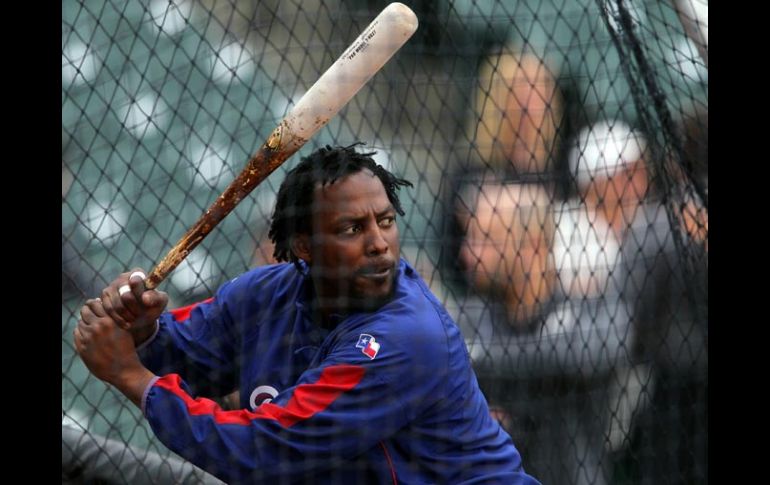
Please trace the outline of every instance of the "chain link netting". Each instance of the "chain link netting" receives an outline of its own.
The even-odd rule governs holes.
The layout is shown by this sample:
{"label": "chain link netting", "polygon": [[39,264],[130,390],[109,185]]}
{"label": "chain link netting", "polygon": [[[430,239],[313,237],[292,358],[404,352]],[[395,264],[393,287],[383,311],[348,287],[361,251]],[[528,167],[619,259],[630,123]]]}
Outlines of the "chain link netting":
{"label": "chain link netting", "polygon": [[[491,410],[513,437],[527,471],[546,483],[707,483],[708,189],[708,24],[706,0],[416,0],[408,3],[421,21],[417,33],[324,129],[244,200],[162,284],[174,308],[207,298],[224,281],[254,266],[273,262],[267,229],[277,190],[287,170],[317,147],[365,141],[379,163],[416,186],[401,193],[407,216],[399,220],[403,254],[417,269],[460,326]],[[91,376],[75,353],[71,336],[84,300],[96,296],[118,274],[138,266],[150,270],[233,179],[290,108],[387,3],[370,0],[165,0],[135,1],[82,0],[62,3],[62,472],[64,481],[95,479],[118,483],[155,482],[197,483],[213,480],[173,455],[155,437],[140,412],[116,391]]]}

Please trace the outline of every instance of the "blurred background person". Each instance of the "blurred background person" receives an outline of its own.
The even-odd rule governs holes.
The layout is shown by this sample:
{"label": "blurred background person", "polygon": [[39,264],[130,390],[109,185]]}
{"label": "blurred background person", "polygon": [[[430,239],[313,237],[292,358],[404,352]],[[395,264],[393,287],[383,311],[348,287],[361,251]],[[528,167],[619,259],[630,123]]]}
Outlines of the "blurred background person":
{"label": "blurred background person", "polygon": [[577,186],[579,199],[588,209],[607,224],[618,241],[622,241],[628,229],[643,217],[642,210],[648,194],[649,185],[647,164],[644,158],[646,143],[645,137],[621,121],[601,121],[582,129],[579,134],[569,156],[570,167]]}
{"label": "blurred background person", "polygon": [[543,59],[529,52],[523,52],[512,42],[494,47],[481,61],[469,97],[472,101],[466,124],[468,154],[453,165],[444,187],[442,208],[444,212],[443,222],[445,227],[439,266],[445,283],[461,295],[468,290],[468,284],[457,258],[466,228],[461,225],[454,212],[458,193],[482,178],[491,181],[515,180],[539,183],[551,190],[556,170],[555,158],[559,146],[562,102],[556,81],[556,72]]}
{"label": "blurred background person", "polygon": [[552,155],[555,149],[562,108],[554,76],[550,67],[541,59],[531,54],[518,52],[511,46],[506,46],[499,52],[489,56],[481,63],[470,130],[475,149],[474,155],[480,163],[500,174],[511,173],[515,175],[528,174],[546,174],[554,169]]}
{"label": "blurred background person", "polygon": [[[684,150],[680,156],[669,154],[666,171],[655,170],[654,155],[645,137],[621,121],[603,121],[582,129],[568,157],[580,199],[590,220],[605,222],[619,245],[620,255],[603,294],[605,298],[617,297],[632,322],[624,338],[623,353],[610,384],[610,415],[607,432],[607,448],[629,474],[643,483],[698,483],[707,476],[706,461],[707,437],[704,432],[708,407],[694,405],[707,397],[707,221],[705,208],[696,202],[695,191],[687,187],[686,167],[703,166],[702,148],[708,143],[686,134],[693,129],[683,128]],[[666,201],[661,193],[669,193]],[[667,185],[667,192],[658,190]]]}
{"label": "blurred background person", "polygon": [[680,128],[681,132],[683,148],[684,166],[692,175],[692,179],[688,180],[685,174],[680,171],[679,185],[683,187],[682,208],[682,224],[687,234],[693,241],[704,245],[707,252],[708,248],[708,215],[707,204],[696,195],[693,184],[699,184],[707,198],[708,194],[708,113],[707,108],[700,108],[686,114]]}
{"label": "blurred background person", "polygon": [[[557,249],[567,267],[578,267],[570,275],[579,281],[576,286],[569,279],[569,272],[563,281],[575,296],[588,292],[615,301],[625,318],[633,320],[635,300],[638,290],[628,283],[648,273],[648,261],[640,256],[638,244],[641,230],[654,232],[649,237],[662,241],[670,233],[664,213],[650,200],[651,186],[646,158],[648,154],[646,137],[621,120],[604,120],[582,128],[569,151],[568,160],[577,190],[577,197],[567,201],[558,226],[562,234],[570,234]],[[634,361],[631,351],[635,334],[628,328],[621,328],[623,341],[613,378],[608,383],[610,395],[605,443],[610,454],[617,455],[627,444],[634,416],[643,410],[649,400],[653,377],[648,362]],[[587,277],[591,284],[584,283]]]}
{"label": "blurred background person", "polygon": [[457,318],[480,382],[499,418],[520,441],[520,446],[526,453],[529,468],[547,484],[608,483],[609,471],[605,448],[609,381],[618,355],[628,316],[618,309],[618,301],[596,297],[574,297],[563,291],[553,250],[556,228],[551,194],[540,184],[490,181],[490,176],[479,181],[468,183],[460,192],[456,207],[459,224],[465,228],[459,259],[472,291],[456,305]]}
{"label": "blurred background person", "polygon": [[708,142],[708,112],[698,112],[685,115],[680,128],[683,149],[681,153],[671,152],[668,162],[672,165],[668,205],[647,203],[657,209],[658,218],[634,225],[622,249],[630,262],[635,254],[637,263],[624,268],[628,281],[625,289],[633,306],[633,355],[635,362],[650,368],[652,377],[647,384],[650,404],[641,410],[628,437],[629,446],[619,458],[635,481],[645,484],[687,483],[706,483],[708,474],[708,213],[704,201],[699,198],[693,184],[701,183],[707,194]]}

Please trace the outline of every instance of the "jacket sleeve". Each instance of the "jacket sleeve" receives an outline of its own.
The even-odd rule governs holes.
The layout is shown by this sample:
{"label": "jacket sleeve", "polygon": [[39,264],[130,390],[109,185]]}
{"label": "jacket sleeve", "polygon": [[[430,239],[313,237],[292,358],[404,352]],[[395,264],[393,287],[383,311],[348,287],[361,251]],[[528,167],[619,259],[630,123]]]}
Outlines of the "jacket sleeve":
{"label": "jacket sleeve", "polygon": [[152,339],[138,348],[138,355],[145,366],[154,373],[160,375],[175,373],[182,375],[194,391],[212,396],[220,396],[231,392],[236,386],[236,372],[234,368],[236,345],[236,333],[223,301],[226,297],[224,285],[218,292],[216,296],[183,308],[172,310],[161,315],[158,322],[158,329]]}
{"label": "jacket sleeve", "polygon": [[[319,365],[304,372],[294,386],[280,393],[273,402],[264,403],[254,410],[223,411],[213,401],[195,397],[179,376],[171,374],[162,377],[148,388],[143,408],[153,430],[170,449],[225,481],[252,483],[278,479],[293,482],[314,473],[323,473],[340,466],[340,459],[347,463],[392,435],[411,421],[418,412],[442,399],[439,383],[441,372],[435,372],[436,364],[447,360],[446,345],[420,345],[371,330],[374,341],[367,340],[359,333],[341,335]],[[426,369],[420,376],[415,376],[415,369]]]}

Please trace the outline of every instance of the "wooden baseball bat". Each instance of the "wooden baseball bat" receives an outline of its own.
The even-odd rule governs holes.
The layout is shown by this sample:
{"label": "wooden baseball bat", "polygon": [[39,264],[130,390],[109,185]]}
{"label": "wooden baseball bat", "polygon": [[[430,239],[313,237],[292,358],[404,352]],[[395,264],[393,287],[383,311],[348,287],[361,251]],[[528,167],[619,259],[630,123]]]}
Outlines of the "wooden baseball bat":
{"label": "wooden baseball bat", "polygon": [[234,207],[269,175],[301,147],[340,110],[416,31],[419,22],[414,12],[402,3],[394,2],[385,8],[304,95],[274,130],[246,167],[199,219],[156,266],[145,280],[145,289],[154,289],[165,279]]}

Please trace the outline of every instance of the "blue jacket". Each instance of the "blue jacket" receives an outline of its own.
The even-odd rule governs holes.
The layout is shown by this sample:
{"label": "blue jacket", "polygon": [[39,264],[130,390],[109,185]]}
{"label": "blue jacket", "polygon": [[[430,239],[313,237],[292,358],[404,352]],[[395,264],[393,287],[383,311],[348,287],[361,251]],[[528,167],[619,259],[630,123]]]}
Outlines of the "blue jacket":
{"label": "blue jacket", "polygon": [[[413,268],[402,259],[398,267],[394,298],[375,312],[358,313],[339,318],[332,330],[325,330],[313,322],[309,308],[311,281],[289,263],[256,268],[221,286],[213,299],[161,315],[158,334],[138,352],[147,367],[161,377],[150,382],[141,404],[152,429],[170,449],[228,483],[280,482],[347,483],[493,483],[522,484],[539,483],[524,473],[520,456],[510,437],[491,416],[474,374],[459,329]],[[213,402],[195,395],[220,395],[240,388],[242,411],[224,411]]]}

